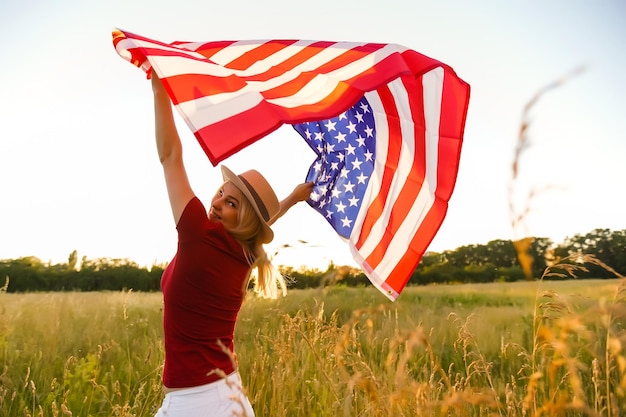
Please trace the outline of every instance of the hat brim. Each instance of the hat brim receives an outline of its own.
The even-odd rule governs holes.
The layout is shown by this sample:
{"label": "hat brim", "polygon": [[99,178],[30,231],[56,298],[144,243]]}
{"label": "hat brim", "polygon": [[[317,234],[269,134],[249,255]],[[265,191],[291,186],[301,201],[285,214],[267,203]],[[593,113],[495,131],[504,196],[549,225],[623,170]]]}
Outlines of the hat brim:
{"label": "hat brim", "polygon": [[222,176],[225,182],[230,182],[238,188],[244,195],[250,204],[254,209],[261,224],[261,231],[259,235],[259,240],[263,243],[269,243],[273,240],[274,234],[269,224],[265,221],[260,209],[247,185],[242,181],[240,177],[224,165],[221,165]]}

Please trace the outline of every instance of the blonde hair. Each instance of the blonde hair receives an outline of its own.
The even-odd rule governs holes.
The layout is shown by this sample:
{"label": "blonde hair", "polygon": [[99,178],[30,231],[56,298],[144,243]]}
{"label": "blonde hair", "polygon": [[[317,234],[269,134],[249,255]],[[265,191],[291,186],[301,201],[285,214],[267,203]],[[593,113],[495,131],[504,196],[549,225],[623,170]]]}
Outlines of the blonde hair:
{"label": "blonde hair", "polygon": [[240,201],[237,227],[230,231],[231,235],[241,243],[246,257],[251,267],[249,279],[244,286],[244,291],[246,290],[247,282],[251,279],[254,284],[254,291],[262,297],[276,299],[280,293],[283,297],[286,293],[286,286],[285,279],[272,263],[259,239],[259,235],[261,231],[261,221],[249,201],[245,198]]}

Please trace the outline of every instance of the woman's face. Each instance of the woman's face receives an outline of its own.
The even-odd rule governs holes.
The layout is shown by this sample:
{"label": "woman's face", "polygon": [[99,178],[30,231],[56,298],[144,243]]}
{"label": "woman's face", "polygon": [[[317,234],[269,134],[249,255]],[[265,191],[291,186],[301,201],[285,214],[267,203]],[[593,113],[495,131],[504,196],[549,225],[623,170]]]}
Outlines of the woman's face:
{"label": "woman's face", "polygon": [[209,211],[209,219],[213,222],[221,222],[227,231],[235,230],[238,225],[239,212],[242,202],[245,197],[238,188],[231,183],[227,182],[220,187],[211,202],[211,207]]}

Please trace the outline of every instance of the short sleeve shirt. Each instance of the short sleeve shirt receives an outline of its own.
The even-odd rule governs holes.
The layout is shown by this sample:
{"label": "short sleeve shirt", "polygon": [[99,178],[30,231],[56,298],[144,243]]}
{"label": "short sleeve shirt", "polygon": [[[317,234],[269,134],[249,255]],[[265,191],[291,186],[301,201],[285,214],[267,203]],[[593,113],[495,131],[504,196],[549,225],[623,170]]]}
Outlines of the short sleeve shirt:
{"label": "short sleeve shirt", "polygon": [[164,322],[165,364],[163,376],[163,384],[170,388],[181,388],[206,384],[221,378],[214,371],[219,369],[228,374],[237,369],[233,339],[236,320],[243,301],[250,268],[241,245],[224,229],[222,224],[210,222],[204,205],[194,196],[186,206],[177,225],[178,237],[178,246],[176,255],[163,273],[161,284],[164,300]]}

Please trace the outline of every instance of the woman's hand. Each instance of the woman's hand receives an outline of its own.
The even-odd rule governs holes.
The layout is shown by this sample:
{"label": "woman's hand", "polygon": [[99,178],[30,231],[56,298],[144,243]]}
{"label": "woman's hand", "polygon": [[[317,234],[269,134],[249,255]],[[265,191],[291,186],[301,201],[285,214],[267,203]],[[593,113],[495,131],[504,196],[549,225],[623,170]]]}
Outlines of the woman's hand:
{"label": "woman's hand", "polygon": [[151,74],[151,81],[153,92],[156,94],[167,94],[162,82],[154,70],[155,69],[152,69]]}
{"label": "woman's hand", "polygon": [[306,182],[296,186],[292,192],[292,196],[297,202],[302,201],[309,199],[311,194],[313,190],[314,182]]}

